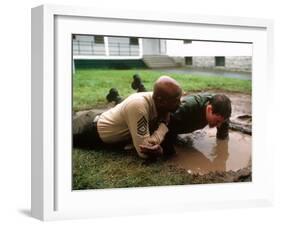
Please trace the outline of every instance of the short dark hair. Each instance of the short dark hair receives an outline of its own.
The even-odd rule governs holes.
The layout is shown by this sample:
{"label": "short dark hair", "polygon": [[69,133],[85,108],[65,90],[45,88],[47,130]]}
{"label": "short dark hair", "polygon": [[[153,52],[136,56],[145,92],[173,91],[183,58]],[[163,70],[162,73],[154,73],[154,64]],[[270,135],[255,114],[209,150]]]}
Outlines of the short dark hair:
{"label": "short dark hair", "polygon": [[231,115],[232,108],[231,107],[231,102],[229,98],[226,95],[222,94],[216,94],[210,99],[209,103],[210,103],[212,107],[213,113],[221,116],[225,119],[228,119]]}

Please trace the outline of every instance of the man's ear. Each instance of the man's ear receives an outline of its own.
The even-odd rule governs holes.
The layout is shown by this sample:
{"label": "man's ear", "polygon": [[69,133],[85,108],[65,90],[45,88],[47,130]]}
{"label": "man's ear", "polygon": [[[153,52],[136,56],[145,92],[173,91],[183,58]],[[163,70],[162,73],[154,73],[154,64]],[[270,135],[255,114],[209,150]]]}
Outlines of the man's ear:
{"label": "man's ear", "polygon": [[207,111],[208,113],[212,113],[212,105],[208,104],[207,107]]}

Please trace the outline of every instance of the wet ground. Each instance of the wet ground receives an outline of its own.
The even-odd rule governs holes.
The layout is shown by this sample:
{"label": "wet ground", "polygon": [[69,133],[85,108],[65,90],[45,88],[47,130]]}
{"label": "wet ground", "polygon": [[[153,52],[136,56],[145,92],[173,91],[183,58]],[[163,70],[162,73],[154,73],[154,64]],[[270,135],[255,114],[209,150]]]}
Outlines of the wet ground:
{"label": "wet ground", "polygon": [[204,69],[200,69],[182,68],[177,68],[175,69],[156,69],[154,70],[169,74],[186,74],[193,75],[212,76],[219,76],[229,78],[236,78],[244,80],[251,80],[252,78],[251,73],[249,72],[240,72],[220,70]]}
{"label": "wet ground", "polygon": [[193,144],[189,147],[185,147],[177,146],[176,148],[177,154],[170,159],[169,158],[168,164],[175,165],[186,170],[190,173],[207,174],[205,173],[214,172],[237,171],[251,165],[251,149],[252,147],[251,136],[235,131],[230,131],[229,135],[229,139],[225,140],[220,140],[216,139],[216,130],[214,127],[213,129],[205,128],[190,135]]}
{"label": "wet ground", "polygon": [[252,115],[251,95],[231,92],[223,92],[231,99],[232,105],[232,113],[230,127],[232,128],[229,132],[229,138],[226,140],[220,140],[216,139],[216,128],[210,129],[208,126],[201,130],[196,131],[190,134],[180,135],[182,139],[186,141],[185,146],[179,145],[176,146],[177,154],[170,159],[167,163],[183,169],[192,174],[197,174],[201,175],[210,173],[211,172],[219,172],[236,171],[251,167],[252,141],[251,131],[252,121],[251,113]]}

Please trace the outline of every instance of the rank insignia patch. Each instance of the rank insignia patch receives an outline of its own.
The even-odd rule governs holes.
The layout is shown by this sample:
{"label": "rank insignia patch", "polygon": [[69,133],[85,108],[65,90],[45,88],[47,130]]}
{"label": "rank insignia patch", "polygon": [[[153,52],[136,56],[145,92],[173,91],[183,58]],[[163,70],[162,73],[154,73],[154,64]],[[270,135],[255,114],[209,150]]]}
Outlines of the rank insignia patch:
{"label": "rank insignia patch", "polygon": [[137,123],[137,134],[142,135],[142,136],[146,134],[147,133],[148,125],[146,118],[143,116]]}

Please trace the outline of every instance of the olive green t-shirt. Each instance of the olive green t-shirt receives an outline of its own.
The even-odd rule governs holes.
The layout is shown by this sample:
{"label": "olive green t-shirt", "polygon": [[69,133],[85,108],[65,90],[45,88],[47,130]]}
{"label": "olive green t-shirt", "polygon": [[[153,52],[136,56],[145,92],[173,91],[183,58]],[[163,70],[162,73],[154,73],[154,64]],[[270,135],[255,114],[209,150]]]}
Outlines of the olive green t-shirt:
{"label": "olive green t-shirt", "polygon": [[[209,102],[214,95],[209,93],[200,93],[202,94],[190,95],[186,96],[181,99],[181,105],[174,114],[172,114],[170,122],[168,126],[169,128],[169,134],[172,134],[172,136],[176,136],[178,134],[190,133],[200,129],[204,128],[208,123],[206,119],[206,107]],[[217,127],[217,137],[223,139],[228,136],[229,120],[227,120],[219,127]]]}

